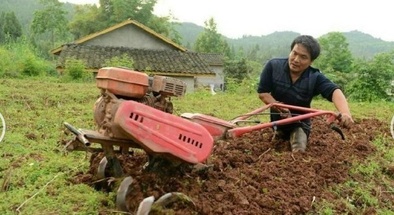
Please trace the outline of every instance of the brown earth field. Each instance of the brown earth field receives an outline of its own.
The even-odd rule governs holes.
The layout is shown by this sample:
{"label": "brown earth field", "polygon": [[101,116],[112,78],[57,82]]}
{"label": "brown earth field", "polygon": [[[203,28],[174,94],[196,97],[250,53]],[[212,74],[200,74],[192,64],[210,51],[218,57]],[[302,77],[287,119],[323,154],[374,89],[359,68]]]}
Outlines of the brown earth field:
{"label": "brown earth field", "polygon": [[[291,153],[288,141],[273,140],[273,133],[271,129],[250,132],[238,138],[216,141],[212,154],[206,162],[209,168],[198,169],[186,164],[175,166],[169,164],[164,161],[149,171],[143,167],[148,160],[146,154],[140,151],[130,155],[122,155],[118,157],[127,176],[131,176],[133,180],[127,196],[127,207],[131,214],[135,214],[140,202],[145,198],[152,196],[156,199],[167,193],[175,192],[187,195],[160,208],[154,207],[149,214],[224,214],[228,215],[249,214],[318,214],[324,202],[330,203],[331,208],[335,214],[354,214],[346,204],[352,204],[355,208],[362,207],[359,211],[365,214],[376,214],[376,209],[359,199],[351,199],[354,190],[345,187],[338,191],[338,185],[348,181],[359,181],[364,179],[362,174],[349,174],[351,168],[366,161],[367,157],[377,152],[372,142],[378,135],[389,135],[388,125],[375,119],[357,119],[350,129],[342,129],[345,135],[345,140],[341,139],[340,135],[329,128],[323,119],[313,118],[313,127],[306,152],[302,153]],[[90,158],[90,171],[73,176],[72,183],[83,183],[98,187],[94,177],[99,163],[103,155],[95,153]],[[373,191],[381,206],[394,201],[394,194],[389,192],[383,192]],[[385,167],[383,173],[394,184],[394,167]],[[108,211],[115,211],[117,208],[106,208],[109,210],[98,211],[99,214],[108,214]],[[384,188],[383,182],[374,182]],[[110,190],[117,191],[115,184]]]}

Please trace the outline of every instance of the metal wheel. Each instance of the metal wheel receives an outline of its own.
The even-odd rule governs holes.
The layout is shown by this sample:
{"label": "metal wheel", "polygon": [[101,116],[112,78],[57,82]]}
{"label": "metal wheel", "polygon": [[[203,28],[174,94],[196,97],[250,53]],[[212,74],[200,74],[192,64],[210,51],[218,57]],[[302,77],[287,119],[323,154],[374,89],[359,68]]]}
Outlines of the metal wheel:
{"label": "metal wheel", "polygon": [[5,135],[6,129],[6,125],[5,120],[2,114],[0,112],[0,121],[1,119],[0,130],[1,134],[0,135],[0,142],[2,141]]}

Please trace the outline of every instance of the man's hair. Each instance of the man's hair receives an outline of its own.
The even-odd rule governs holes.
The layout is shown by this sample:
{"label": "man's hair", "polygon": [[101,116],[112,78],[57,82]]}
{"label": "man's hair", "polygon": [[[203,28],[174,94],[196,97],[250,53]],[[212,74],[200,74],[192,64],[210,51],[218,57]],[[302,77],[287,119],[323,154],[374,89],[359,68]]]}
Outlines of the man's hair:
{"label": "man's hair", "polygon": [[297,37],[296,37],[291,44],[291,50],[293,50],[293,47],[297,44],[301,44],[306,47],[306,48],[310,54],[312,62],[313,61],[320,55],[320,47],[319,43],[314,37],[307,35],[301,35]]}

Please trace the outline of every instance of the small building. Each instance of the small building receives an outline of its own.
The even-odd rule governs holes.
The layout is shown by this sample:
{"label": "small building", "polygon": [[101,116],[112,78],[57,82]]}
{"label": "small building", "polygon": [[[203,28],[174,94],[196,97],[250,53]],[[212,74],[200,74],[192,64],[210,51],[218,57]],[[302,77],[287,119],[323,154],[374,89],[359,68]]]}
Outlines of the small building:
{"label": "small building", "polygon": [[223,89],[224,81],[223,67],[224,63],[222,54],[191,52],[167,38],[155,32],[142,24],[132,20],[127,20],[123,22],[99,32],[84,37],[69,44],[65,44],[53,50],[52,54],[58,56],[57,65],[57,70],[61,72],[64,68],[67,59],[72,58],[82,60],[86,63],[86,69],[93,72],[97,72],[102,67],[104,62],[116,56],[120,57],[126,54],[131,57],[134,66],[134,70],[146,73],[150,75],[162,75],[177,78],[187,83],[187,92],[192,92],[198,87],[202,86],[204,87],[213,86],[217,89]]}

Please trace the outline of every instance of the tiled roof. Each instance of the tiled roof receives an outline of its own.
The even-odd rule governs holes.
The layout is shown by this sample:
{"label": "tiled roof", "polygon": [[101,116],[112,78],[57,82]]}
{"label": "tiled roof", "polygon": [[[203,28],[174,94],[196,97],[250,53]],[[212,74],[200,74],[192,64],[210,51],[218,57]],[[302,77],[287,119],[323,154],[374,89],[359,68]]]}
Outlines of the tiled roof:
{"label": "tiled roof", "polygon": [[199,53],[199,55],[200,55],[204,58],[205,62],[206,62],[211,66],[222,66],[224,65],[224,61],[223,56],[222,54],[214,53]]}
{"label": "tiled roof", "polygon": [[134,63],[134,69],[138,71],[150,71],[160,73],[177,73],[201,75],[215,75],[215,73],[210,69],[208,64],[201,55],[201,53],[176,51],[172,50],[156,50],[134,49],[123,47],[110,47],[71,44],[69,45],[65,45],[59,56],[57,68],[64,68],[65,62],[67,58],[74,58],[86,61],[86,67],[90,69],[98,69],[102,67],[104,62],[116,56],[120,56],[126,54],[132,58]]}

